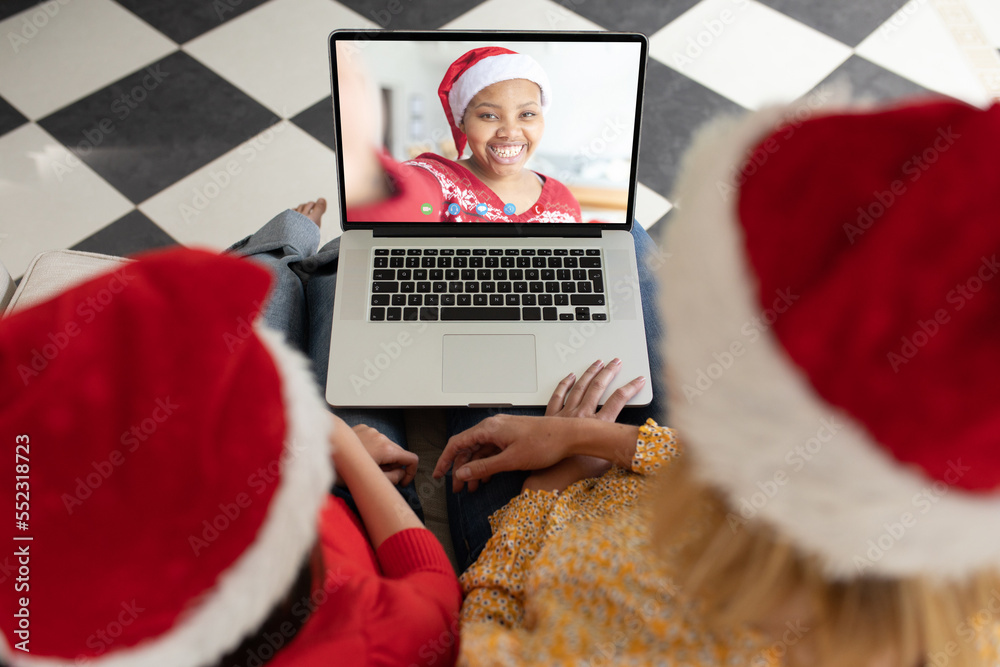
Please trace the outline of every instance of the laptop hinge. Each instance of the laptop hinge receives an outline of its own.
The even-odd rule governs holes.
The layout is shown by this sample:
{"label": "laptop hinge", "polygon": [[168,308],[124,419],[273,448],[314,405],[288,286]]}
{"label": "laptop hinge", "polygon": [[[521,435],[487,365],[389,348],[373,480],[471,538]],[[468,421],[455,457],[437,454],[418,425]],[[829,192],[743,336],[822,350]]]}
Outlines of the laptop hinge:
{"label": "laptop hinge", "polygon": [[[372,229],[373,238],[427,238],[431,237],[474,238],[486,237],[535,238],[555,237],[562,238],[601,238],[603,229],[596,225],[569,226],[556,223],[535,223],[528,225],[514,224],[494,225],[477,225],[473,223],[469,225],[443,227],[427,225],[400,225],[380,226]],[[530,234],[526,233],[526,228],[530,228]]]}

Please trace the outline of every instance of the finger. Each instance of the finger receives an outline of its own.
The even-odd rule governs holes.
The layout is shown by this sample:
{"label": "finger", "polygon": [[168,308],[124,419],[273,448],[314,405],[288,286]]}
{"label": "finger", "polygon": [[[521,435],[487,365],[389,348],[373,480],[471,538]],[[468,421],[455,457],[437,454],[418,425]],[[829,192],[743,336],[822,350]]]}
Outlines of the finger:
{"label": "finger", "polygon": [[576,378],[576,374],[572,372],[558,383],[546,407],[545,416],[552,416],[559,412],[564,406],[566,397]]}
{"label": "finger", "polygon": [[399,484],[403,479],[405,474],[405,469],[401,468],[396,468],[384,472],[387,478],[394,486]]}
{"label": "finger", "polygon": [[586,411],[588,415],[595,413],[601,397],[613,380],[621,370],[621,360],[616,357],[603,368],[594,378],[591,382],[577,408]]}
{"label": "finger", "polygon": [[433,474],[434,478],[440,478],[450,469],[454,468],[453,464],[459,452],[466,450],[474,449],[483,444],[491,443],[495,440],[495,436],[499,423],[496,417],[491,417],[462,432],[452,436],[449,440],[441,454],[435,467]]}
{"label": "finger", "polygon": [[645,377],[639,376],[628,383],[620,387],[614,392],[610,396],[596,416],[601,419],[609,421],[615,421],[618,415],[630,399],[639,393],[645,384]]}
{"label": "finger", "polygon": [[[468,450],[464,450],[456,456],[453,466],[453,471],[456,471],[466,465],[474,453]],[[465,485],[464,481],[459,479],[456,475],[453,474],[453,492],[457,493]]]}
{"label": "finger", "polygon": [[405,471],[405,473],[402,485],[406,485],[413,481],[417,472],[419,462],[419,458],[415,453],[404,450],[403,449],[405,456],[400,458],[400,463]]}
{"label": "finger", "polygon": [[566,398],[565,405],[565,409],[572,409],[576,408],[582,399],[591,381],[604,366],[603,361],[597,360],[585,371],[573,387]]}
{"label": "finger", "polygon": [[456,469],[454,473],[455,478],[463,482],[470,482],[474,480],[482,480],[495,474],[509,469],[506,465],[506,458],[507,449],[494,456],[480,459],[473,459],[464,465]]}

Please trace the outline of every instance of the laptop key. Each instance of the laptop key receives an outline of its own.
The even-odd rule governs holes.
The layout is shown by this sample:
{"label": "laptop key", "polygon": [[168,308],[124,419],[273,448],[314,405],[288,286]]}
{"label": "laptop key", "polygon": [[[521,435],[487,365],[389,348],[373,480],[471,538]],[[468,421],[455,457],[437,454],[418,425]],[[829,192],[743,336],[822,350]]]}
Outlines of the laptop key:
{"label": "laptop key", "polygon": [[600,278],[592,280],[593,292],[598,293],[604,293],[604,285],[602,280]]}
{"label": "laptop key", "polygon": [[439,317],[439,307],[420,307],[420,321],[438,321]]}
{"label": "laptop key", "polygon": [[463,286],[462,282],[458,281],[453,281],[448,283],[448,291],[451,293],[461,293]]}
{"label": "laptop key", "polygon": [[556,307],[557,306],[564,306],[569,305],[569,296],[565,294],[556,294],[554,297]]}
{"label": "laptop key", "polygon": [[513,287],[513,291],[516,293],[526,293],[528,290],[528,286],[527,282],[519,281],[518,282],[514,282]]}
{"label": "laptop key", "polygon": [[420,259],[421,258],[417,257],[407,256],[405,264],[407,268],[418,268],[420,264]]}
{"label": "laptop key", "polygon": [[577,283],[577,293],[590,293],[592,290],[592,283],[588,281],[581,281]]}
{"label": "laptop key", "polygon": [[468,257],[464,256],[455,256],[453,263],[453,267],[461,269],[468,267]]}
{"label": "laptop key", "polygon": [[559,320],[562,321],[570,321],[574,320],[574,316],[573,313],[561,313],[559,316]]}
{"label": "laptop key", "polygon": [[404,294],[393,294],[391,297],[391,302],[393,306],[402,306],[406,305],[406,300],[407,296]]}
{"label": "laptop key", "polygon": [[385,248],[376,248],[373,253],[377,256],[385,256],[389,254],[389,249]]}
{"label": "laptop key", "polygon": [[436,255],[438,254],[438,250],[434,248],[427,248],[423,249],[423,254],[426,255]]}
{"label": "laptop key", "polygon": [[584,306],[580,306],[575,309],[576,320],[581,321],[586,320],[590,320],[590,312],[589,307]]}
{"label": "laptop key", "polygon": [[576,306],[590,306],[594,305],[601,306],[605,305],[605,298],[603,294],[573,294],[569,296],[571,305]]}
{"label": "laptop key", "polygon": [[372,294],[371,303],[372,306],[385,306],[389,305],[390,301],[390,294],[384,293],[375,293],[377,294]]}
{"label": "laptop key", "polygon": [[424,306],[435,306],[439,305],[439,294],[427,294],[424,298]]}
{"label": "laptop key", "polygon": [[[505,305],[504,295],[498,294],[491,294],[489,297],[489,304],[492,306],[501,306]],[[508,297],[512,296],[516,298],[517,295],[507,295]],[[507,303],[507,305],[518,305],[520,304],[515,304]]]}
{"label": "laptop key", "polygon": [[426,269],[413,269],[413,279],[417,281],[428,280],[428,274]]}
{"label": "laptop key", "polygon": [[584,249],[580,248],[570,249],[570,254],[574,256],[580,256],[584,255]]}
{"label": "laptop key", "polygon": [[436,258],[434,257],[425,256],[421,258],[421,268],[434,268],[436,265]]}
{"label": "laptop key", "polygon": [[482,281],[487,281],[491,280],[492,276],[492,271],[489,269],[478,269],[476,272],[476,279]]}
{"label": "laptop key", "polygon": [[552,294],[544,293],[546,294],[539,294],[537,298],[538,298],[538,304],[541,306],[553,306],[553,298]]}
{"label": "laptop key", "polygon": [[587,279],[587,270],[578,268],[572,270],[572,279],[578,281]]}
{"label": "laptop key", "polygon": [[524,279],[530,281],[539,280],[540,274],[538,269],[528,269],[524,271]]}
{"label": "laptop key", "polygon": [[521,305],[528,306],[535,306],[537,303],[537,298],[535,294],[529,294],[521,295]]}
{"label": "laptop key", "polygon": [[476,307],[445,307],[440,309],[441,321],[519,321],[521,315],[519,307]]}
{"label": "laptop key", "polygon": [[534,282],[529,283],[529,291],[533,293],[540,293],[544,291],[544,286],[542,282],[536,281],[532,281]]}
{"label": "laptop key", "polygon": [[372,293],[393,293],[399,291],[399,283],[394,281],[381,281],[372,283]]}
{"label": "laptop key", "polygon": [[588,248],[590,249],[586,249],[586,255],[591,256],[599,256],[600,254],[600,249],[596,248]]}
{"label": "laptop key", "polygon": [[519,256],[516,260],[516,266],[520,268],[527,268],[531,266],[532,261],[530,257],[526,256]]}
{"label": "laptop key", "polygon": [[415,282],[410,281],[400,283],[400,287],[399,292],[406,294],[415,292]]}
{"label": "laptop key", "polygon": [[399,307],[388,307],[386,313],[386,321],[401,321],[401,313],[402,309]]}
{"label": "laptop key", "polygon": [[389,252],[393,256],[401,256],[405,255],[405,249],[401,248],[394,248]]}
{"label": "laptop key", "polygon": [[553,307],[543,307],[542,310],[543,319],[547,321],[555,321],[558,316],[557,308]]}
{"label": "laptop key", "polygon": [[606,321],[607,319],[607,314],[603,313],[594,313],[591,318],[595,321]]}
{"label": "laptop key", "polygon": [[413,270],[409,269],[399,269],[396,273],[396,279],[400,281],[408,281],[412,279]]}
{"label": "laptop key", "polygon": [[469,256],[471,253],[471,249],[467,248],[460,248],[456,250],[456,255],[461,256]]}
{"label": "laptop key", "polygon": [[566,256],[568,253],[567,249],[561,248],[560,249],[556,249],[553,251],[554,255],[559,256]]}
{"label": "laptop key", "polygon": [[373,271],[372,279],[376,281],[391,281],[396,279],[395,270],[391,269],[377,269]]}
{"label": "laptop key", "polygon": [[395,269],[404,267],[405,262],[405,258],[401,257],[397,257],[393,256],[395,257],[390,257],[389,262],[389,267]]}
{"label": "laptop key", "polygon": [[579,263],[580,267],[585,268],[599,268],[601,265],[600,258],[598,257],[587,256],[579,258]]}
{"label": "laptop key", "polygon": [[419,294],[409,294],[407,298],[407,306],[418,306],[423,305],[423,295]]}
{"label": "laptop key", "polygon": [[[483,294],[476,294],[472,296],[474,306],[486,306],[488,303],[488,299],[487,295]],[[466,304],[459,304],[462,305],[468,305]]]}
{"label": "laptop key", "polygon": [[497,282],[497,291],[500,293],[512,293],[512,283],[508,281]]}
{"label": "laptop key", "polygon": [[432,281],[439,281],[444,279],[444,271],[441,269],[431,269],[429,272],[429,279]]}
{"label": "laptop key", "polygon": [[373,321],[385,321],[385,307],[373,307],[370,311],[370,319]]}
{"label": "laptop key", "polygon": [[512,294],[507,294],[504,302],[504,296],[499,294],[495,295],[501,299],[500,303],[493,303],[492,298],[491,299],[491,305],[504,305],[504,303],[509,306],[513,306],[520,305],[520,296],[517,294],[510,293]]}
{"label": "laptop key", "polygon": [[457,295],[457,305],[462,306],[466,306],[471,305],[472,301],[471,295],[463,293]]}
{"label": "laptop key", "polygon": [[426,281],[422,281],[417,283],[417,293],[431,293],[431,283]]}
{"label": "laptop key", "polygon": [[440,298],[440,302],[442,306],[452,306],[456,305],[456,298],[455,294],[443,294]]}
{"label": "laptop key", "polygon": [[460,270],[454,268],[445,270],[444,278],[449,281],[454,281],[460,279]]}
{"label": "laptop key", "polygon": [[571,282],[561,282],[561,291],[565,293],[575,293],[575,283]]}
{"label": "laptop key", "polygon": [[465,282],[464,287],[464,291],[470,293],[479,293],[479,283],[475,282]]}
{"label": "laptop key", "polygon": [[433,283],[432,288],[433,292],[438,294],[446,292],[448,287],[446,282],[442,281],[437,281]]}
{"label": "laptop key", "polygon": [[545,282],[545,291],[551,294],[558,294],[560,291],[560,286],[558,282],[553,281]]}
{"label": "laptop key", "polygon": [[418,321],[418,313],[419,309],[416,307],[408,307],[403,309],[403,321]]}
{"label": "laptop key", "polygon": [[389,257],[375,257],[373,264],[373,268],[387,268],[389,261]]}
{"label": "laptop key", "polygon": [[566,268],[574,269],[578,267],[578,259],[574,255],[570,257],[566,257],[563,261],[563,267]]}
{"label": "laptop key", "polygon": [[541,309],[537,307],[526,307],[522,309],[522,319],[526,321],[534,321],[541,320]]}
{"label": "laptop key", "polygon": [[480,284],[480,291],[484,293],[496,293],[496,283],[492,281],[487,281]]}
{"label": "laptop key", "polygon": [[474,280],[476,279],[476,269],[461,269],[461,280],[465,281]]}

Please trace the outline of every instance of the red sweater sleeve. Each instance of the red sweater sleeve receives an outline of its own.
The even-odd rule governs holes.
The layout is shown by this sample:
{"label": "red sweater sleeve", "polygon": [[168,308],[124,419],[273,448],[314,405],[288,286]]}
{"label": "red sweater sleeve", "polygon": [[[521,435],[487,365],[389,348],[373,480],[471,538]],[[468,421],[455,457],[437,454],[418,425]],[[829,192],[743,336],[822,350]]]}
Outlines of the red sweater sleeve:
{"label": "red sweater sleeve", "polygon": [[374,552],[353,514],[339,498],[330,502],[322,513],[320,535],[326,579],[313,592],[311,603],[314,610],[300,632],[286,649],[276,654],[273,667],[313,667],[379,665],[389,666],[418,664],[423,666],[448,667],[455,664],[458,648],[458,613],[461,602],[461,593],[458,581],[443,549],[431,532],[422,528],[404,530],[392,536]]}
{"label": "red sweater sleeve", "polygon": [[[441,186],[429,172],[418,167],[408,166],[399,163],[386,153],[380,153],[378,157],[382,167],[391,183],[393,192],[389,199],[369,205],[347,208],[346,219],[351,222],[411,222],[415,221],[440,222],[445,214]],[[421,208],[425,204],[431,204],[431,214],[425,214]]]}

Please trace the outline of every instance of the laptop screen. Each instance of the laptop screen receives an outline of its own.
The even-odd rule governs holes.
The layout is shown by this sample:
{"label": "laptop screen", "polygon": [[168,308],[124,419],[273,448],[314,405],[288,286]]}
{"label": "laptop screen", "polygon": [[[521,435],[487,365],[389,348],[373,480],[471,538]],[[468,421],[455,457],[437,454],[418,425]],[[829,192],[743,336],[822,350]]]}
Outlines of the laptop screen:
{"label": "laptop screen", "polygon": [[345,229],[393,224],[482,225],[495,230],[502,225],[570,225],[626,229],[633,218],[646,39],[641,35],[620,33],[577,33],[337,31],[330,38],[341,207]]}

